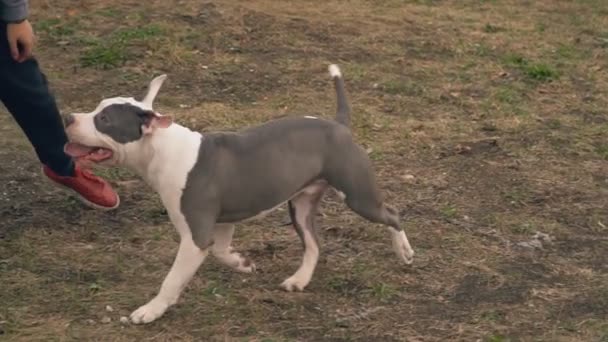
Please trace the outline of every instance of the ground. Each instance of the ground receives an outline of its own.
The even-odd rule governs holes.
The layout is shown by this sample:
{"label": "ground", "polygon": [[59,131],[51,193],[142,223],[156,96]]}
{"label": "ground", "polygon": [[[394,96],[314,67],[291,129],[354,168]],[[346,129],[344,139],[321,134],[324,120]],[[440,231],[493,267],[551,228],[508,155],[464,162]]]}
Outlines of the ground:
{"label": "ground", "polygon": [[237,274],[208,258],[178,303],[156,322],[146,326],[124,325],[119,320],[155,295],[174,258],[178,239],[157,196],[138,177],[123,169],[98,169],[116,188],[123,200],[120,209],[106,213],[90,210],[43,179],[33,151],[8,113],[0,116],[0,340],[21,341],[46,340],[369,341],[608,341],[608,114],[608,3],[602,0],[335,1],[127,1],[32,1],[32,19],[40,41],[36,53],[64,113],[92,110],[101,98],[120,95],[142,96],[151,78],[165,72],[169,76],[157,99],[157,110],[200,132],[236,129],[284,115],[315,115],[332,118],[335,108],[334,88],[326,73],[329,62],[341,65],[352,105],[354,136],[369,152],[388,202],[400,209],[408,237],[417,253],[413,266],[401,265],[390,248],[390,234],[350,212],[334,195],[325,199],[320,220],[322,246],[320,263],[308,288],[303,293],[286,293],[277,286],[297,269],[303,250],[295,232],[284,224],[285,208],[261,221],[237,225],[235,247],[256,261],[257,274]]}

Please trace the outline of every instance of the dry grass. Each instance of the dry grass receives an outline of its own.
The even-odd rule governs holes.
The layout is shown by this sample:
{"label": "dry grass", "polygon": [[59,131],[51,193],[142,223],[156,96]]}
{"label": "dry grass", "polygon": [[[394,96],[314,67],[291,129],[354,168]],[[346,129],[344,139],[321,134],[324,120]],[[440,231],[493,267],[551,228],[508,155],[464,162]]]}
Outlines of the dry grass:
{"label": "dry grass", "polygon": [[[160,111],[173,114],[179,122],[198,130],[235,129],[283,115],[301,114],[334,115],[334,93],[325,71],[328,62],[342,65],[355,114],[353,119],[356,138],[372,151],[379,179],[390,201],[404,211],[407,233],[418,254],[413,268],[398,267],[385,232],[363,221],[330,198],[325,202],[322,224],[323,254],[312,282],[304,293],[288,294],[278,289],[278,284],[298,267],[301,247],[290,227],[281,227],[284,211],[263,221],[239,226],[235,246],[253,258],[261,271],[253,275],[236,274],[209,260],[201,269],[178,304],[161,319],[147,327],[121,325],[117,320],[148,300],[157,290],[176,252],[176,236],[157,197],[132,174],[123,170],[99,170],[115,183],[124,200],[120,209],[111,213],[92,212],[41,180],[32,151],[7,115],[0,122],[0,216],[0,340],[171,340],[316,341],[323,340],[476,341],[608,341],[608,228],[608,118],[606,114],[608,87],[608,6],[601,0],[480,1],[233,1],[199,2],[62,1],[32,4],[40,45],[37,52],[64,111],[91,109],[101,98],[121,94],[140,96],[151,78],[162,72],[170,75],[157,101]],[[555,240],[540,251],[517,246],[538,231],[552,235]]]}

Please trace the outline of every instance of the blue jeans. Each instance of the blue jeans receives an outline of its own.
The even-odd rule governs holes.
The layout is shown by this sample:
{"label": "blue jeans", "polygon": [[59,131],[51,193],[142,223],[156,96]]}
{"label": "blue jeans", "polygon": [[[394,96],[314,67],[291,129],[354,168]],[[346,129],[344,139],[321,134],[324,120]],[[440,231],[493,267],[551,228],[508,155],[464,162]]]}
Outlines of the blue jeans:
{"label": "blue jeans", "polygon": [[33,146],[40,161],[58,174],[64,176],[73,176],[74,166],[72,159],[64,153],[63,148],[67,141],[62,120],[53,95],[50,92],[46,78],[40,69],[37,60],[33,58],[21,63],[14,61],[11,56],[6,31],[6,23],[0,22],[0,100],[5,106],[15,119]]}

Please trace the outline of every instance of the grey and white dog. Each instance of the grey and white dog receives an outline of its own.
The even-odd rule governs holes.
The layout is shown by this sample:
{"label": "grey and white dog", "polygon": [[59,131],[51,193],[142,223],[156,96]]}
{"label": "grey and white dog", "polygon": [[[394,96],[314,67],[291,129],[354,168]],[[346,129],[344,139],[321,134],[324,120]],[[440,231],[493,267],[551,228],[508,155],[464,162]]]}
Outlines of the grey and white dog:
{"label": "grey and white dog", "polygon": [[76,158],[106,165],[123,165],[135,171],[159,194],[171,220],[180,235],[180,244],[175,260],[156,297],[133,312],[130,317],[133,323],[149,323],[160,317],[169,307],[177,302],[181,292],[210,252],[221,262],[241,272],[251,272],[256,269],[252,262],[230,248],[235,223],[259,217],[287,203],[293,225],[305,248],[300,268],[280,285],[288,291],[303,290],[311,280],[319,255],[319,247],[315,230],[315,213],[322,197],[328,188],[335,189],[353,211],[369,221],[386,225],[391,235],[393,250],[404,264],[412,263],[414,253],[400,224],[398,212],[384,203],[376,182],[371,162],[364,150],[354,142],[350,129],[350,110],[340,69],[334,64],[328,67],[337,92],[337,113],[335,121],[307,116],[282,118],[236,132],[217,132],[201,134],[173,122],[170,116],[162,115],[154,111],[152,104],[167,75],[162,75],[152,80],[143,101],[122,97],[105,99],[90,113],[69,114],[66,118],[66,131],[70,141],[66,146],[66,152]]}

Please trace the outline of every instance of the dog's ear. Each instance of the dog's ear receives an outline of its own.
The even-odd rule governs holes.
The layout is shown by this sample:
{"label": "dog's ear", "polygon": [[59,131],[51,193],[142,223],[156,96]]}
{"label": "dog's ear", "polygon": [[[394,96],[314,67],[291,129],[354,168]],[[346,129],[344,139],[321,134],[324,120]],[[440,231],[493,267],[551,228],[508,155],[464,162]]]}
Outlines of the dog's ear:
{"label": "dog's ear", "polygon": [[144,103],[148,108],[152,109],[153,107],[153,103],[164,81],[166,80],[167,76],[168,75],[164,74],[153,79],[150,83],[148,89],[148,93],[147,93],[142,101],[143,105]]}
{"label": "dog's ear", "polygon": [[167,115],[162,115],[155,112],[146,110],[147,111],[142,111],[139,115],[142,121],[142,132],[145,134],[150,134],[154,132],[158,128],[166,128],[170,126],[173,122],[172,117]]}

